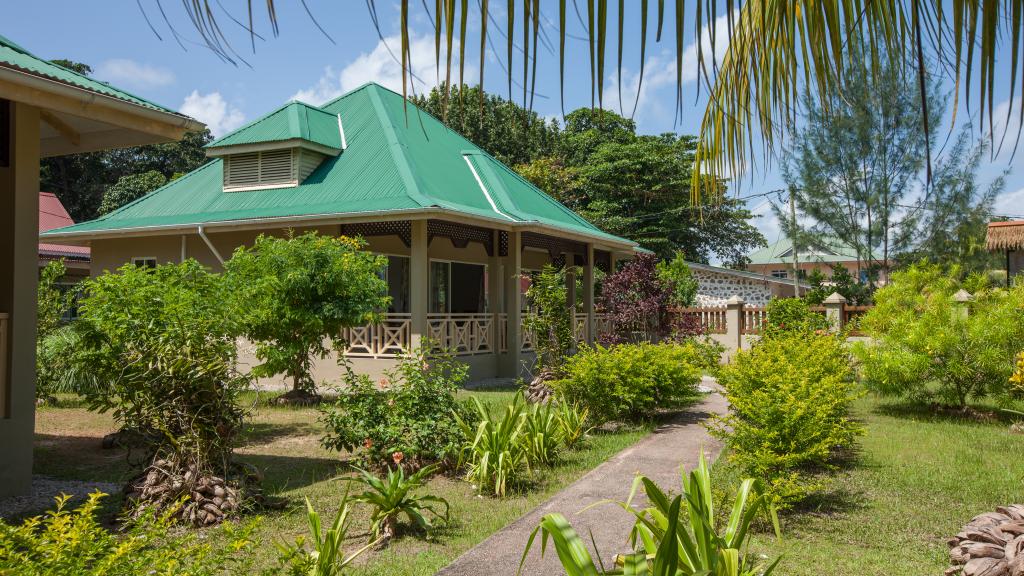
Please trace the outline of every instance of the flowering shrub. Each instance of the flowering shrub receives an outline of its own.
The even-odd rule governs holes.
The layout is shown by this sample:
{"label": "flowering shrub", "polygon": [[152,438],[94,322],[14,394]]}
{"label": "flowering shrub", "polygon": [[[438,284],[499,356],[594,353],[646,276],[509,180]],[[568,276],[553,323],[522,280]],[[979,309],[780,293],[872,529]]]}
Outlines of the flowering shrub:
{"label": "flowering shrub", "polygon": [[738,352],[732,363],[721,370],[718,379],[731,406],[729,415],[715,417],[709,428],[712,434],[725,440],[730,446],[729,458],[738,463],[745,473],[763,481],[780,505],[801,499],[813,486],[808,483],[804,473],[808,468],[827,466],[834,451],[851,446],[863,429],[848,417],[849,405],[858,395],[847,356],[841,341],[834,336],[800,332],[791,332],[762,340],[750,350]]}
{"label": "flowering shrub", "polygon": [[467,377],[468,366],[455,360],[452,355],[435,351],[428,356],[425,347],[402,359],[394,370],[376,384],[365,376],[349,371],[337,401],[321,407],[321,418],[328,430],[321,443],[329,449],[353,451],[368,466],[383,468],[390,465],[401,465],[416,469],[430,463],[447,461],[456,455],[464,439],[455,414],[460,414],[465,421],[474,422],[471,411],[455,399],[455,392]]}
{"label": "flowering shrub", "polygon": [[697,397],[697,386],[701,376],[702,353],[694,344],[622,344],[607,348],[600,346],[582,349],[566,363],[566,378],[552,382],[552,386],[562,399],[578,403],[589,411],[593,421],[597,423],[612,420],[632,420],[650,417],[660,408],[668,408],[692,401]]}
{"label": "flowering shrub", "polygon": [[1009,380],[1011,385],[1018,394],[1024,393],[1024,351],[1018,354],[1014,371]]}

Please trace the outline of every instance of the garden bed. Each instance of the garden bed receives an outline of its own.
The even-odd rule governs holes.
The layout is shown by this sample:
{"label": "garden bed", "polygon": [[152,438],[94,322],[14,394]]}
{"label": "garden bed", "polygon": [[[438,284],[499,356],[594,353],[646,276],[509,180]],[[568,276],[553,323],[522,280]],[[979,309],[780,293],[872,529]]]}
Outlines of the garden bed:
{"label": "garden bed", "polygon": [[[531,477],[529,488],[502,499],[477,496],[472,486],[460,479],[442,476],[433,477],[424,491],[446,498],[451,505],[452,525],[435,531],[430,542],[417,535],[407,535],[393,542],[388,549],[361,557],[353,574],[431,574],[486,537],[511,522],[616,453],[640,440],[652,430],[652,424],[619,428],[603,428],[595,433],[584,448],[566,452],[558,464]],[[269,495],[283,497],[288,502],[285,510],[263,512],[264,519],[255,536],[261,542],[255,549],[258,567],[271,567],[278,553],[274,544],[289,542],[308,532],[303,498],[307,498],[325,518],[333,518],[347,485],[341,478],[351,475],[342,456],[319,446],[323,430],[314,407],[274,407],[247,395],[243,399],[256,405],[236,453],[239,460],[256,465],[265,474],[264,485]],[[112,417],[95,414],[65,397],[56,406],[39,409],[36,427],[35,472],[56,478],[123,483],[128,470],[123,449],[104,450],[100,447],[103,436],[115,429]],[[357,506],[347,550],[353,550],[366,542],[369,511]],[[459,392],[461,398],[474,396],[487,403],[506,403],[512,400],[513,391],[476,390]],[[105,508],[115,511],[119,498],[111,498]]]}

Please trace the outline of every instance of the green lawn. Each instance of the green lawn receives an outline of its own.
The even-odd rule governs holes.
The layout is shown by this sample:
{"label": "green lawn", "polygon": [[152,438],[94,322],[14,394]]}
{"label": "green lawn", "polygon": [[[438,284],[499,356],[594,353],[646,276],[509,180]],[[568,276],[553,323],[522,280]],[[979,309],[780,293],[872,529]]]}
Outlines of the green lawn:
{"label": "green lawn", "polygon": [[[985,423],[932,414],[928,409],[884,402],[868,397],[857,402],[856,416],[863,419],[868,432],[860,441],[862,449],[855,462],[838,473],[828,490],[801,510],[784,515],[783,541],[762,535],[755,539],[755,549],[773,555],[784,554],[778,573],[789,576],[904,575],[941,574],[948,565],[946,541],[976,514],[994,509],[997,505],[1024,501],[1024,436],[1009,432],[1007,421]],[[719,480],[734,482],[738,475],[731,467],[720,463],[715,472]]]}
{"label": "green lawn", "polygon": [[[487,536],[511,522],[616,453],[640,440],[652,430],[650,425],[594,433],[585,449],[566,453],[559,465],[533,477],[527,491],[502,499],[477,496],[470,485],[460,479],[438,476],[430,481],[428,491],[450,500],[453,525],[437,531],[430,543],[413,534],[394,542],[388,550],[366,554],[352,574],[366,575],[430,575]],[[260,565],[271,566],[277,553],[273,542],[290,541],[306,531],[304,500],[307,496],[326,521],[333,519],[346,485],[339,478],[350,475],[343,462],[344,456],[319,447],[320,427],[315,409],[270,407],[259,402],[256,406],[238,452],[239,459],[257,465],[265,474],[264,487],[269,494],[286,498],[289,504],[285,510],[265,512],[256,536],[262,543],[256,549]],[[100,438],[115,428],[110,416],[93,414],[71,401],[55,407],[43,407],[37,415],[35,472],[61,478],[122,482],[129,469],[122,450],[101,450]],[[357,507],[348,549],[353,550],[365,544],[368,510]],[[459,392],[463,397],[476,396],[485,402],[499,404],[513,399],[510,391]]]}

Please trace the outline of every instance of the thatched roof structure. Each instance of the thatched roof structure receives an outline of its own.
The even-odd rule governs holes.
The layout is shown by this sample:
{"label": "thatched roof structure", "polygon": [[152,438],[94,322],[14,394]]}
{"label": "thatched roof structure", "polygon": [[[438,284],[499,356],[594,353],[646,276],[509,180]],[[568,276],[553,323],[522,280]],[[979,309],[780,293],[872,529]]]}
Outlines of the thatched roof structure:
{"label": "thatched roof structure", "polygon": [[987,248],[994,251],[1013,250],[1024,250],[1024,220],[1017,220],[1019,221],[993,222],[988,224],[987,233]]}

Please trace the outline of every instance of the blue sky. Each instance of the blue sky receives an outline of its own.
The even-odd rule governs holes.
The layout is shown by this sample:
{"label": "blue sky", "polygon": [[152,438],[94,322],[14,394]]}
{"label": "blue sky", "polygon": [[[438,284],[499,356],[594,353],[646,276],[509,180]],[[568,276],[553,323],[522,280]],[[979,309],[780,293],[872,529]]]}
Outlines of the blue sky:
{"label": "blue sky", "polygon": [[[135,2],[128,0],[105,0],[98,2],[36,0],[8,5],[0,32],[44,58],[66,58],[91,64],[96,77],[205,121],[216,134],[222,134],[269,111],[293,97],[317,104],[370,80],[401,90],[400,68],[386,49],[398,50],[398,2],[378,1],[382,30],[388,42],[381,42],[362,0],[306,0],[309,8],[334,42],[318,30],[299,2],[278,2],[279,36],[273,37],[261,2],[254,2],[257,31],[264,36],[253,50],[246,32],[226,18],[220,22],[246,64],[228,64],[201,45],[179,2],[164,0],[164,9],[186,48],[181,47],[162,18],[154,0],[140,0],[157,33],[151,30]],[[641,133],[696,133],[704,106],[696,76],[696,45],[692,36],[685,40],[683,118],[676,122],[674,37],[668,22],[661,44],[653,43],[653,8],[644,84],[635,118]],[[552,49],[541,48],[534,108],[544,116],[560,116],[558,60],[557,3],[543,0],[541,22]],[[589,63],[582,25],[570,14],[577,30],[567,41],[570,57],[566,64],[565,111],[591,104]],[[1024,151],[1012,159],[1006,152],[984,167],[981,178],[986,182],[1009,168],[1006,187],[996,206],[997,213],[1024,216]],[[433,29],[419,2],[412,2],[413,68],[423,87],[435,84]],[[638,65],[639,22],[627,17],[627,47],[624,54],[623,105],[628,116],[635,98]],[[494,51],[487,50],[485,83],[487,90],[506,94],[505,39],[494,24],[488,27]],[[736,193],[745,196],[783,186],[777,170],[770,168],[746,177]],[[479,72],[479,21],[472,20],[467,42],[466,81],[476,83]],[[605,107],[618,109],[615,51],[610,41],[605,72]],[[763,197],[748,202],[761,217],[756,222],[770,242],[779,237],[778,225]],[[242,0],[219,0],[241,19],[245,4]],[[522,76],[521,52],[512,62],[516,84]],[[493,16],[503,30],[506,15],[495,7]],[[996,111],[1007,109],[1006,91],[1001,91]],[[726,18],[720,15],[715,26],[725,35]],[[614,36],[615,14],[609,17],[609,33]],[[703,33],[705,51],[711,52],[707,30]],[[513,96],[522,99],[522,88],[514,85]],[[514,36],[519,47],[522,31],[518,27]],[[961,102],[960,123],[968,116]],[[720,40],[715,51],[725,49]]]}

